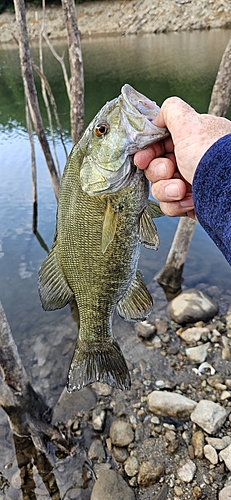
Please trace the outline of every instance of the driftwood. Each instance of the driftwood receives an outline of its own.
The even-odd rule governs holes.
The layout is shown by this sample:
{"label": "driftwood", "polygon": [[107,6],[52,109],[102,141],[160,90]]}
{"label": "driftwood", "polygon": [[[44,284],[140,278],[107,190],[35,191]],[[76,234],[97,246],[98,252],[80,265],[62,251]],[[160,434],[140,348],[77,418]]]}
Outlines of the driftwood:
{"label": "driftwood", "polygon": [[14,433],[31,439],[36,449],[42,452],[46,452],[46,444],[48,440],[54,444],[60,449],[68,453],[73,453],[75,447],[73,442],[68,438],[66,439],[56,426],[51,425],[51,420],[52,410],[48,406],[40,395],[36,393],[29,381],[27,374],[21,360],[10,329],[2,304],[0,303],[0,366],[3,376],[0,394],[0,404],[7,414],[9,418],[11,427]]}
{"label": "driftwood", "polygon": [[[155,276],[155,278],[165,291],[167,296],[168,291],[175,291],[176,295],[180,290],[180,285],[183,280],[182,275],[185,261],[188,250],[195,228],[196,221],[182,217],[179,222],[165,265],[161,271]],[[230,38],[221,61],[212,93],[208,113],[218,116],[225,116],[229,107],[231,96],[231,38]]]}

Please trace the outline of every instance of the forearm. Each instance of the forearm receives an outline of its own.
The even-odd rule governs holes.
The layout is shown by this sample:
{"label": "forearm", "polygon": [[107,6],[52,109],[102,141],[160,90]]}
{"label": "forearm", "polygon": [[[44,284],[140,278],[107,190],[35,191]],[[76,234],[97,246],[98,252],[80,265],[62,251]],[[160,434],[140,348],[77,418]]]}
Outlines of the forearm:
{"label": "forearm", "polygon": [[210,147],[204,155],[199,163],[194,176],[192,189],[196,215],[201,225],[219,248],[231,266],[231,134],[224,136]]}

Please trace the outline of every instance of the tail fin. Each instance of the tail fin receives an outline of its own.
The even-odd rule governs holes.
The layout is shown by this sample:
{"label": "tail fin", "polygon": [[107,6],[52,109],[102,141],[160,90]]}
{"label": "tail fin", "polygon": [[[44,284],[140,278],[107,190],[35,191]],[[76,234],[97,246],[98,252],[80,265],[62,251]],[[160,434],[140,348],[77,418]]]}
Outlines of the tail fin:
{"label": "tail fin", "polygon": [[68,392],[72,392],[96,381],[99,381],[121,389],[126,389],[130,388],[130,377],[126,362],[118,344],[115,339],[110,338],[110,342],[105,341],[91,344],[83,342],[79,340],[76,347],[71,363],[68,374],[68,381],[67,388]]}

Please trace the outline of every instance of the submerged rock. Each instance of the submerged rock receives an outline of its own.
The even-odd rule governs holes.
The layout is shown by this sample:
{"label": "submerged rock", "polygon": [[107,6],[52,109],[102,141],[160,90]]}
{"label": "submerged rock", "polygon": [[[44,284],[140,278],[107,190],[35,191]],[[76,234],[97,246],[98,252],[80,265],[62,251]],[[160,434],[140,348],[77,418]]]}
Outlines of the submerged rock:
{"label": "submerged rock", "polygon": [[100,474],[93,488],[91,495],[90,500],[135,500],[135,497],[133,491],[127,484],[121,475],[112,470],[106,470],[101,474]]}
{"label": "submerged rock", "polygon": [[171,319],[180,324],[194,323],[198,321],[208,321],[215,316],[218,312],[219,308],[217,304],[212,299],[202,292],[196,289],[188,289],[180,294],[171,301],[168,306],[167,311],[168,314]]}

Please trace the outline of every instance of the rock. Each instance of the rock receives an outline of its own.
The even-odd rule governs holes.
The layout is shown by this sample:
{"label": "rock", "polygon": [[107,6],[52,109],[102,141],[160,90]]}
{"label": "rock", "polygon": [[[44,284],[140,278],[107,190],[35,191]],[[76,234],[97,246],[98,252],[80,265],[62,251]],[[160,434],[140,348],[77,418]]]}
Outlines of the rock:
{"label": "rock", "polygon": [[204,446],[204,452],[205,458],[207,458],[210,462],[211,464],[216,465],[218,462],[218,456],[216,451],[214,447],[209,444],[208,444]]}
{"label": "rock", "polygon": [[106,413],[104,409],[103,409],[99,406],[98,406],[93,410],[92,415],[92,423],[94,430],[99,431],[100,431],[103,429]]}
{"label": "rock", "polygon": [[199,430],[192,435],[192,445],[194,450],[194,454],[196,458],[201,459],[203,458],[204,451],[203,453],[204,446],[204,433],[200,430]]}
{"label": "rock", "polygon": [[194,323],[198,321],[208,321],[216,315],[219,309],[217,304],[209,297],[202,292],[196,289],[188,289],[180,294],[171,301],[168,306],[167,311],[168,314],[171,319],[180,324]]}
{"label": "rock", "polygon": [[184,330],[181,328],[177,331],[176,332],[186,343],[191,345],[194,344],[200,340],[203,335],[206,335],[206,337],[209,333],[209,329],[205,327],[191,327],[193,328],[188,328],[185,330]]}
{"label": "rock", "polygon": [[129,477],[133,477],[134,476],[138,473],[139,467],[138,461],[136,457],[134,456],[129,456],[125,463],[124,464],[124,468],[126,473]]}
{"label": "rock", "polygon": [[168,487],[166,483],[164,483],[162,487],[161,486],[161,490],[154,496],[156,497],[153,497],[153,500],[166,500],[168,497]]}
{"label": "rock", "polygon": [[207,443],[214,447],[215,449],[220,451],[222,450],[231,444],[231,437],[229,436],[223,436],[222,438],[218,438],[206,437],[206,439]]}
{"label": "rock", "polygon": [[219,493],[219,500],[230,500],[231,498],[231,486],[227,486],[223,488]]}
{"label": "rock", "polygon": [[134,433],[131,424],[122,420],[115,420],[111,425],[109,434],[111,439],[112,444],[121,447],[127,446],[129,444],[134,440]]}
{"label": "rock", "polygon": [[145,461],[144,460],[139,469],[138,478],[138,483],[142,486],[147,487],[157,482],[164,472],[164,467],[162,463],[158,462],[157,462],[152,459],[152,460]]}
{"label": "rock", "polygon": [[71,392],[71,394],[67,392],[66,387],[62,392],[56,404],[53,412],[52,423],[55,424],[55,423],[65,421],[66,419],[74,417],[78,411],[85,411],[89,410],[96,405],[96,396],[94,392],[91,387],[85,387],[78,391]]}
{"label": "rock", "polygon": [[208,350],[211,345],[209,342],[208,343],[200,345],[195,347],[187,348],[186,350],[186,354],[189,359],[194,362],[199,363],[203,363],[205,360],[206,359]]}
{"label": "rock", "polygon": [[120,447],[114,446],[113,451],[113,455],[116,461],[120,463],[124,463],[127,459],[129,455],[127,449],[127,448]]}
{"label": "rock", "polygon": [[112,470],[104,470],[103,474],[100,474],[94,485],[91,495],[90,500],[135,500],[135,497],[133,491],[127,484],[121,475]]}
{"label": "rock", "polygon": [[231,471],[231,443],[230,445],[226,447],[226,448],[221,451],[220,451],[219,455],[220,459],[222,459],[225,463],[225,464],[229,471]]}
{"label": "rock", "polygon": [[107,396],[111,394],[112,392],[112,387],[104,383],[98,382],[94,382],[91,386],[98,395],[103,396]]}
{"label": "rock", "polygon": [[93,440],[88,451],[88,456],[90,460],[95,460],[99,459],[100,460],[104,460],[105,458],[106,457],[104,448],[102,442],[98,439],[94,439],[96,440]]}
{"label": "rock", "polygon": [[135,325],[135,330],[138,336],[144,339],[149,339],[155,334],[156,330],[156,326],[150,323],[146,320],[145,321],[137,322]]}
{"label": "rock", "polygon": [[191,420],[209,434],[214,434],[222,426],[228,415],[226,410],[220,405],[209,400],[201,400],[196,406],[196,407],[191,414]]}
{"label": "rock", "polygon": [[104,463],[95,463],[94,466],[94,471],[97,479],[99,476],[99,475],[103,473],[107,470],[111,469],[111,464],[108,462]]}
{"label": "rock", "polygon": [[177,473],[178,476],[181,481],[189,483],[190,482],[193,480],[196,470],[196,466],[194,462],[191,459],[187,458],[187,459],[183,461],[180,463],[180,467],[178,468]]}
{"label": "rock", "polygon": [[189,415],[193,410],[196,407],[197,403],[190,399],[177,393],[173,393],[161,391],[153,391],[148,395],[147,399],[147,403],[149,410],[158,415],[168,416],[175,417],[181,417]]}

